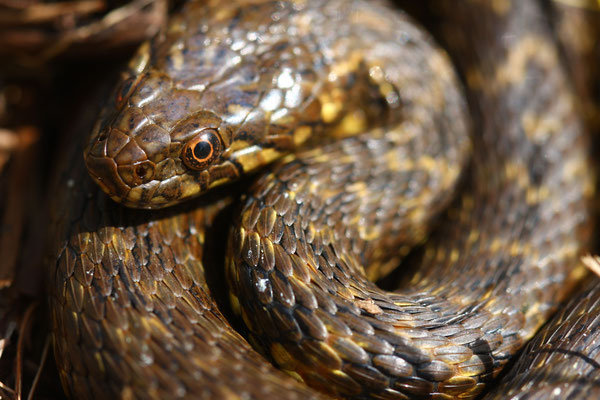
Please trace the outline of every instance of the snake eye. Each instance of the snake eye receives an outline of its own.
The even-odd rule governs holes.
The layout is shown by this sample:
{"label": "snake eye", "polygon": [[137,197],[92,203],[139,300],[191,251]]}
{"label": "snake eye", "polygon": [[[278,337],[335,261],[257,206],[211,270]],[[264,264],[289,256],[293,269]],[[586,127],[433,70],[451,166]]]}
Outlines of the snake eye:
{"label": "snake eye", "polygon": [[182,158],[186,166],[191,169],[197,170],[201,170],[207,167],[220,155],[222,148],[220,137],[217,131],[213,129],[205,129],[192,139],[183,147]]}

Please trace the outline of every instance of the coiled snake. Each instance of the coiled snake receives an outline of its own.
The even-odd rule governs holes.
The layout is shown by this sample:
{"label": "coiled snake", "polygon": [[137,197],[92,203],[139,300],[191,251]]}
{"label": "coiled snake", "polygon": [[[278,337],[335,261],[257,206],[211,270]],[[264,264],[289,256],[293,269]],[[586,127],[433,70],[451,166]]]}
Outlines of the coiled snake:
{"label": "coiled snake", "polygon": [[[325,396],[301,384],[299,380],[329,395],[353,398],[471,398],[482,392],[571,289],[583,272],[574,266],[590,235],[587,202],[593,193],[593,178],[586,160],[587,145],[574,105],[574,99],[539,8],[534,2],[438,2],[436,7],[452,9],[444,23],[455,28],[445,39],[467,86],[469,112],[449,58],[401,12],[374,1],[213,1],[188,3],[158,38],[141,48],[85,145],[85,163],[94,181],[113,199],[136,208],[159,208],[187,201],[160,211],[133,210],[113,204],[85,175],[78,152],[74,152],[63,175],[56,200],[54,245],[57,255],[50,268],[54,344],[64,387],[72,398],[316,398]],[[282,157],[281,161],[250,187],[230,235],[226,265],[229,299],[220,304],[211,298],[224,261],[218,258],[228,221],[223,216],[240,185],[221,186]],[[392,293],[379,289],[371,280],[399,264],[415,269]],[[229,304],[243,322],[250,343],[274,364],[264,360],[228,322],[217,306]]]}

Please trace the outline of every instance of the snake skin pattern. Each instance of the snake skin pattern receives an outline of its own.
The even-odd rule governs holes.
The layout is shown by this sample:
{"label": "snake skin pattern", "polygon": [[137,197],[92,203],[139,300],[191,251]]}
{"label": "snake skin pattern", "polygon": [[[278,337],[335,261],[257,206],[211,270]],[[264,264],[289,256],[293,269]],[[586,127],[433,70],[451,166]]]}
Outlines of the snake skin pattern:
{"label": "snake skin pattern", "polygon": [[600,394],[598,383],[600,372],[599,353],[600,333],[600,281],[596,278],[590,280],[579,294],[543,328],[527,346],[518,361],[498,387],[486,396],[486,400],[510,398],[521,399],[557,399],[598,398]]}
{"label": "snake skin pattern", "polygon": [[[593,193],[593,177],[587,165],[587,146],[571,90],[541,11],[534,1],[430,1],[429,7],[444,14],[440,35],[465,83],[471,121],[447,56],[400,12],[373,1],[237,1],[227,2],[190,2],[157,39],[141,48],[85,145],[79,136],[60,176],[54,209],[50,285],[55,351],[64,388],[71,398],[177,398],[278,399],[339,397],[393,399],[418,398],[472,398],[480,394],[572,289],[584,271],[574,267],[590,236],[588,202]],[[283,156],[282,160],[253,184],[231,231],[226,269],[229,300],[214,300],[223,278],[224,233],[229,229],[230,206],[244,185],[223,186]],[[408,271],[393,292],[384,291],[371,282],[400,262]],[[219,311],[229,302],[257,353]],[[126,209],[109,199],[139,208],[159,208],[185,202],[159,211]],[[92,179],[87,177],[79,156],[84,146],[85,162]]]}
{"label": "snake skin pattern", "polygon": [[[600,371],[600,354],[598,350],[598,305],[600,301],[600,288],[597,276],[587,277],[588,282],[582,287],[578,289],[570,301],[534,338],[523,351],[517,362],[499,384],[485,399],[556,399],[596,398],[600,396],[598,385],[598,371]],[[554,26],[575,85],[578,103],[589,132],[597,136],[600,132],[600,77],[597,73],[600,62],[600,44],[596,39],[600,33],[600,7],[596,1],[583,1],[579,2],[556,0],[551,3]],[[597,261],[588,258],[587,263],[598,265]]]}

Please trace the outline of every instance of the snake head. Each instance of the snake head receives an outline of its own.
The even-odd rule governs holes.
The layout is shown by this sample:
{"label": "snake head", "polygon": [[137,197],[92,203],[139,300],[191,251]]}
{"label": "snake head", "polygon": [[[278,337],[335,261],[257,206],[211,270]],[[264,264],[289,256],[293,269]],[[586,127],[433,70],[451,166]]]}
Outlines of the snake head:
{"label": "snake head", "polygon": [[[322,128],[321,100],[318,94],[328,92],[322,88],[321,58],[312,61],[315,45],[299,39],[302,35],[261,35],[257,33],[264,29],[262,19],[256,18],[257,8],[244,6],[245,2],[215,2],[219,7],[205,7],[204,2],[190,2],[186,12],[174,17],[164,33],[142,46],[132,61],[95,127],[84,152],[85,162],[90,175],[112,199],[134,208],[159,208],[169,206],[199,195],[216,186],[231,182],[294,150]],[[265,1],[259,13],[279,15],[281,3]],[[298,12],[288,3],[286,12]]]}
{"label": "snake head", "polygon": [[240,168],[228,159],[228,149],[231,143],[231,132],[213,112],[197,107],[191,112],[189,105],[197,102],[197,93],[174,90],[164,77],[151,71],[122,81],[118,88],[110,111],[105,113],[95,128],[84,154],[85,162],[90,175],[111,198],[128,206],[139,208],[161,208],[200,194],[215,186],[239,178]]}
{"label": "snake head", "polygon": [[112,199],[127,206],[138,208],[162,208],[199,195],[214,187],[236,180],[241,176],[270,162],[292,149],[294,142],[284,132],[276,146],[267,142],[265,136],[274,137],[274,129],[265,130],[264,117],[256,107],[243,107],[239,105],[240,98],[252,104],[254,100],[234,88],[215,84],[214,88],[198,90],[176,80],[162,70],[140,67],[140,73],[129,74],[122,79],[94,129],[84,152],[85,163],[90,175]]}
{"label": "snake head", "polygon": [[123,79],[111,101],[94,130],[84,154],[86,166],[91,176],[111,198],[128,206],[139,208],[162,208],[200,194],[217,185],[237,179],[242,171],[239,166],[228,159],[232,136],[230,130],[214,112],[196,106],[190,111],[190,105],[198,103],[198,94],[192,91],[175,90],[167,79],[159,73],[150,71],[139,75]]}

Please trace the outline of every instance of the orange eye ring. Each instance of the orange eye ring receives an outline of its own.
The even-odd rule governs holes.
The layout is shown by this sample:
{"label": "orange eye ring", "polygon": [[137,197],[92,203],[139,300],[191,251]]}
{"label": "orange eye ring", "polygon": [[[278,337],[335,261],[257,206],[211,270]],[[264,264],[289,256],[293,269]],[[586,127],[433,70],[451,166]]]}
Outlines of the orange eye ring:
{"label": "orange eye ring", "polygon": [[215,161],[221,153],[222,149],[222,145],[219,133],[214,129],[205,129],[185,144],[182,153],[182,158],[185,165],[189,168],[195,170],[201,170],[205,169]]}

